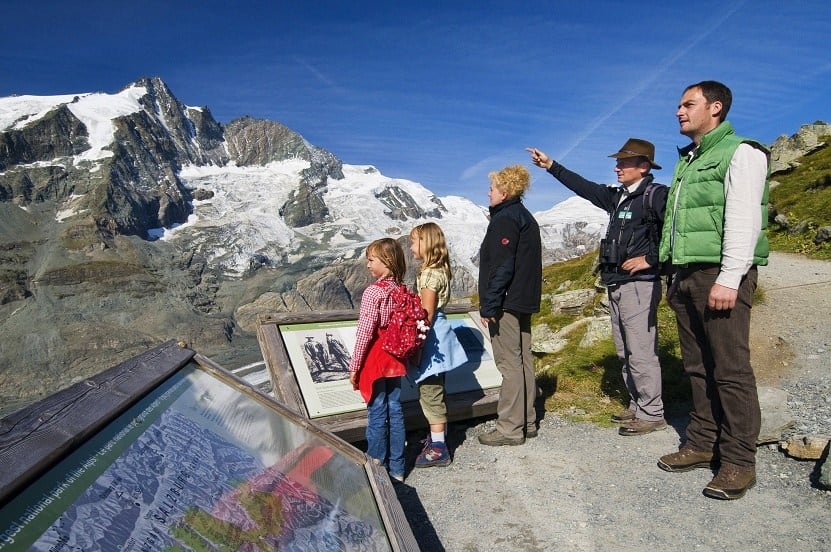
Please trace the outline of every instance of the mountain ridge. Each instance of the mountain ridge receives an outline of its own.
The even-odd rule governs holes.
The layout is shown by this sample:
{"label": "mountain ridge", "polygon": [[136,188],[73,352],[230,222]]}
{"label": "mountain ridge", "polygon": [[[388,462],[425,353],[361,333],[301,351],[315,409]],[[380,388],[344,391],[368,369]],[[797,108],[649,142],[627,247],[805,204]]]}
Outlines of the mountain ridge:
{"label": "mountain ridge", "polygon": [[[254,336],[259,313],[357,308],[363,288],[369,283],[362,250],[373,238],[405,236],[413,226],[431,220],[443,226],[453,252],[453,297],[464,298],[475,290],[477,248],[487,224],[486,209],[458,196],[439,197],[416,182],[383,176],[374,166],[351,166],[279,123],[242,117],[223,125],[214,120],[209,108],[188,106],[176,98],[161,78],[141,78],[114,94],[84,93],[46,97],[24,96],[0,98],[0,328],[5,341],[0,356],[3,405],[15,405],[88,376],[170,338],[180,339],[220,362],[233,365],[262,359]],[[587,214],[564,225],[552,211],[547,258],[568,255],[574,247],[590,248],[606,216],[585,202],[568,207]]]}

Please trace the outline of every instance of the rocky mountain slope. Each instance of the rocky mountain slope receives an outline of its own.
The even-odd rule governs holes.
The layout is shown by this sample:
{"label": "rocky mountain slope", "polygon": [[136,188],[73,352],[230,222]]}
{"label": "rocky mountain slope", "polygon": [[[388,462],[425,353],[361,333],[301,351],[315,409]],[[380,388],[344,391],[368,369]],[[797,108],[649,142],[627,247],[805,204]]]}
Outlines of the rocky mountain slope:
{"label": "rocky mountain slope", "polygon": [[[439,222],[449,237],[455,271],[454,296],[462,299],[474,292],[477,250],[487,224],[486,209],[462,197],[439,197],[415,182],[385,177],[372,166],[350,166],[279,123],[243,117],[221,126],[206,107],[190,107],[179,101],[159,78],[143,78],[115,94],[91,93],[47,97],[17,96],[0,99],[0,415],[111,366],[162,341],[175,337],[230,367],[261,359],[255,333],[257,315],[274,312],[357,308],[368,279],[362,256],[364,248],[373,238],[405,236],[413,226],[428,221]],[[606,215],[577,198],[537,215],[546,234],[547,260],[567,258],[591,248],[605,225]]]}

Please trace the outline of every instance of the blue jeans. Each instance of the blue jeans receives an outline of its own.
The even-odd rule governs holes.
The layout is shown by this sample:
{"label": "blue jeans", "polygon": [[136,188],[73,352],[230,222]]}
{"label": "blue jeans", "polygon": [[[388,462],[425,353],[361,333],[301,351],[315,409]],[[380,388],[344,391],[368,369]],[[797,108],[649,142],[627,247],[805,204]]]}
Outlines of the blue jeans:
{"label": "blue jeans", "polygon": [[379,378],[373,385],[372,397],[367,407],[368,417],[366,432],[367,446],[367,455],[379,461],[387,467],[391,475],[403,476],[405,472],[404,452],[405,448],[405,428],[403,412],[400,400],[401,386],[400,377]]}

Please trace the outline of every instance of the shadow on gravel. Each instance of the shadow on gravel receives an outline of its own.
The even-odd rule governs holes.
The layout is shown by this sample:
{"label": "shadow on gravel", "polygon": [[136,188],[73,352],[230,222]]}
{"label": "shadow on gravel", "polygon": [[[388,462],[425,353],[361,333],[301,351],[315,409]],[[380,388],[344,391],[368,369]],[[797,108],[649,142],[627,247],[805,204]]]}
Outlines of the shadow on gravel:
{"label": "shadow on gravel", "polygon": [[[397,497],[420,550],[426,550],[444,552],[445,550],[424,508],[416,488],[403,483],[394,485]],[[414,465],[416,458],[422,450],[429,433],[427,428],[407,432],[407,446],[405,452],[407,476],[415,469]],[[446,441],[452,457],[457,447],[463,443],[466,437],[465,431],[468,421],[449,423]],[[422,468],[426,469],[443,469],[441,468]]]}
{"label": "shadow on gravel", "polygon": [[420,550],[426,550],[444,552],[445,549],[440,541],[438,536],[424,509],[416,489],[404,483],[394,486],[400,504]]}
{"label": "shadow on gravel", "polygon": [[823,466],[827,464],[828,458],[831,453],[831,441],[826,446],[820,458],[816,463],[814,468],[810,475],[810,483],[813,488],[824,490],[828,490],[828,488],[821,482]]}
{"label": "shadow on gravel", "polygon": [[[401,483],[391,480],[398,500],[420,550],[427,550],[441,552],[445,550],[421,502],[416,489],[405,482]],[[425,429],[407,431],[407,443],[405,451],[405,476],[409,476],[414,468],[415,459],[420,452],[424,444],[422,440],[427,434]],[[448,444],[451,448],[451,455],[460,442],[449,436]],[[366,441],[360,441],[352,444],[365,452],[367,447]]]}
{"label": "shadow on gravel", "polygon": [[[402,509],[420,549],[441,552],[445,550],[422,503],[416,488],[410,486],[405,483],[395,484],[395,493],[398,497]],[[447,424],[447,445],[450,450],[450,457],[454,456],[457,450],[468,438],[468,429],[481,423],[485,420],[494,418],[495,416],[454,421]],[[407,448],[405,454],[407,465],[407,476],[415,467],[415,460],[423,448],[429,432],[426,427],[413,431],[407,432]],[[435,470],[443,468],[420,468],[428,470]]]}
{"label": "shadow on gravel", "polygon": [[[432,552],[444,552],[445,550],[426,512],[416,489],[404,483],[394,485],[396,494],[408,523],[421,550],[428,550]],[[469,438],[476,438],[468,435],[469,429],[477,426],[488,420],[494,420],[496,415],[448,422],[446,440],[452,457],[457,449]],[[407,447],[405,451],[407,477],[415,468],[415,460],[423,448],[429,431],[425,428],[407,432]],[[535,405],[537,416],[537,427],[546,414],[544,406],[545,395],[544,391],[538,390],[538,396]],[[440,468],[423,468],[427,469],[442,469]]]}
{"label": "shadow on gravel", "polygon": [[[668,426],[667,430],[670,431],[674,430],[678,435],[680,443],[679,444],[679,448],[686,440],[686,428],[689,423],[689,416],[675,417],[668,417],[665,418]],[[675,451],[667,451],[671,453]]]}

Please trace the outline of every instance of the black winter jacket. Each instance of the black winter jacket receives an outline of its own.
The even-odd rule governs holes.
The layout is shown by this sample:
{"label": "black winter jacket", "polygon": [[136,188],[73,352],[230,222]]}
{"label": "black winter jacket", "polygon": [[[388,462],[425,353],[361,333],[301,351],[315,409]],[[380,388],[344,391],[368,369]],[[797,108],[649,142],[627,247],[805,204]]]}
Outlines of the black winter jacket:
{"label": "black winter jacket", "polygon": [[542,264],[541,237],[538,223],[517,196],[490,208],[490,221],[480,249],[478,288],[480,301],[480,316],[497,318],[505,310],[518,313],[531,314],[539,311],[541,298]]}
{"label": "black winter jacket", "polygon": [[[614,285],[635,280],[653,280],[659,276],[658,249],[665,212],[668,189],[665,185],[653,183],[653,174],[647,174],[635,192],[620,201],[624,191],[623,186],[606,186],[589,181],[554,161],[548,172],[576,194],[609,213],[610,218],[605,239],[615,239],[618,245],[618,265],[600,264],[601,279],[605,285]],[[644,255],[651,268],[631,275],[619,268],[626,259]],[[649,213],[649,200],[644,201],[644,193],[649,185],[653,186],[651,193],[652,214]]]}

